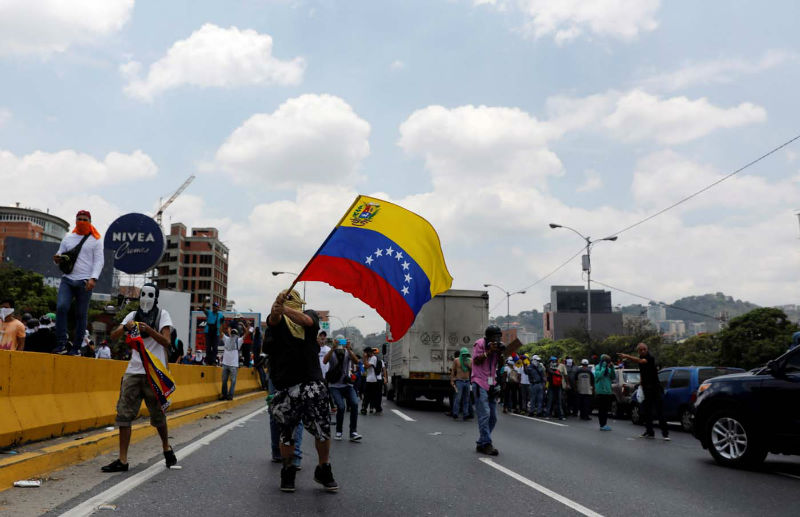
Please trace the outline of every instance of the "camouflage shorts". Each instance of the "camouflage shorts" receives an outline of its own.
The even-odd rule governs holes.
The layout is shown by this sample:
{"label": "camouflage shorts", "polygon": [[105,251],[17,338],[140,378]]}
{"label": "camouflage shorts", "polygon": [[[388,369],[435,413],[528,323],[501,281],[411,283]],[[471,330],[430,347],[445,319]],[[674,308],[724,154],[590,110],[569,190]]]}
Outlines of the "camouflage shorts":
{"label": "camouflage shorts", "polygon": [[280,432],[280,442],[285,445],[294,445],[294,436],[298,423],[302,422],[304,428],[319,441],[326,441],[330,439],[330,411],[328,390],[322,382],[315,381],[299,384],[283,390],[277,390],[270,404],[270,413],[277,424]]}

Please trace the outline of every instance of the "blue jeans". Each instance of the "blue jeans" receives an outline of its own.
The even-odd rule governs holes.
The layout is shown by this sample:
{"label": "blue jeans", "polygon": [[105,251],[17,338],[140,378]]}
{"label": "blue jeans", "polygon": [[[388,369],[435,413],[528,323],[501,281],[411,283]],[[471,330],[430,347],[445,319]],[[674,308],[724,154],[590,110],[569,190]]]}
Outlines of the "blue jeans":
{"label": "blue jeans", "polygon": [[[238,371],[238,367],[234,366],[229,366],[223,365],[222,370],[222,387],[221,389],[223,398],[229,397],[233,398],[237,377]],[[227,388],[229,376],[230,378],[230,388]]]}
{"label": "blue jeans", "polygon": [[72,280],[62,276],[58,292],[57,301],[56,332],[57,346],[66,345],[68,340],[67,329],[67,324],[68,314],[73,298],[76,300],[76,314],[75,337],[72,345],[78,350],[82,344],[87,326],[87,319],[89,302],[91,297],[91,292],[86,290],[86,280]]}
{"label": "blue jeans", "polygon": [[542,415],[543,405],[543,397],[544,393],[543,384],[541,383],[533,384],[533,382],[530,386],[530,393],[531,391],[530,400],[531,398],[530,407],[530,412],[538,415]]}
{"label": "blue jeans", "polygon": [[452,410],[452,415],[455,417],[462,416],[462,418],[466,418],[471,413],[470,408],[470,382],[467,380],[455,380],[456,386],[455,398]]}
{"label": "blue jeans", "polygon": [[336,432],[341,433],[343,429],[345,406],[349,410],[350,414],[349,419],[349,433],[357,432],[358,405],[358,397],[352,385],[341,387],[335,387],[329,386],[328,389],[332,397],[337,408],[336,417]]}
{"label": "blue jeans", "polygon": [[473,388],[475,395],[475,401],[479,433],[478,446],[492,445],[491,434],[497,422],[496,403],[493,397],[490,401],[488,391],[480,387],[477,383],[473,383]]}
{"label": "blue jeans", "polygon": [[[282,458],[280,447],[280,432],[277,424],[270,414],[269,420],[270,428],[271,454],[273,460],[278,460]],[[294,439],[295,441],[294,465],[299,466],[302,459],[302,447],[303,430],[302,423],[299,423],[295,433]],[[268,384],[269,393],[272,393],[276,390],[269,379]]]}

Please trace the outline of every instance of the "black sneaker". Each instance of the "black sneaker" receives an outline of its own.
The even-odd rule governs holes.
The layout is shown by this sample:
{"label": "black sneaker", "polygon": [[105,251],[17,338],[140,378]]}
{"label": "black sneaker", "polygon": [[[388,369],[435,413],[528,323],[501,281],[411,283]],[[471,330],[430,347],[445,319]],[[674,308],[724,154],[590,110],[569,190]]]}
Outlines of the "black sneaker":
{"label": "black sneaker", "polygon": [[322,465],[318,465],[315,470],[314,476],[314,480],[324,486],[325,490],[329,492],[333,492],[337,491],[339,487],[337,482],[333,479],[331,465],[328,463]]}
{"label": "black sneaker", "polygon": [[171,447],[168,451],[163,451],[163,454],[165,458],[166,466],[168,468],[177,464],[177,459]]}
{"label": "black sneaker", "polygon": [[490,444],[480,445],[476,446],[476,451],[480,453],[492,456],[497,456],[500,452]]}
{"label": "black sneaker", "polygon": [[123,463],[117,458],[115,461],[108,465],[102,467],[100,471],[108,473],[117,472],[124,472],[128,471],[129,467],[128,463]]}
{"label": "black sneaker", "polygon": [[296,469],[292,466],[284,466],[281,470],[281,479],[280,490],[284,492],[295,492],[295,481]]}

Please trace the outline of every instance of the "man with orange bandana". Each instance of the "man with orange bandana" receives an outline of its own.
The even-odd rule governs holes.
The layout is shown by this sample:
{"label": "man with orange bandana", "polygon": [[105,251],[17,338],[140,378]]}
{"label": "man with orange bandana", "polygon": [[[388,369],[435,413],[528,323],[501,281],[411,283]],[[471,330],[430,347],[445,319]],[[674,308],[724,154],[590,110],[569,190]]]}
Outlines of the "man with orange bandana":
{"label": "man with orange bandana", "polygon": [[[91,214],[84,209],[76,214],[76,224],[73,232],[66,235],[53,259],[64,274],[60,283],[57,301],[56,334],[57,346],[54,352],[62,354],[79,355],[80,347],[87,325],[88,308],[91,295],[104,264],[103,245],[99,233],[91,223]],[[67,327],[67,317],[73,298],[76,303],[75,339],[71,344],[68,340]]]}

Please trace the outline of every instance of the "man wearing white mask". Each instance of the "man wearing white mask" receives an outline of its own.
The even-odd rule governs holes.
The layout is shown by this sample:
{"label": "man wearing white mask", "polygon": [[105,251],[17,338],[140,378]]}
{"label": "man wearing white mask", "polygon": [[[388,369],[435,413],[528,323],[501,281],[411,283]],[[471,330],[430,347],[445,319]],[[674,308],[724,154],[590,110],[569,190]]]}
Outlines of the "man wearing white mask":
{"label": "man wearing white mask", "polygon": [[[151,425],[156,428],[161,439],[167,468],[176,464],[177,460],[168,440],[167,420],[164,412],[151,385],[147,382],[145,366],[138,351],[131,349],[131,357],[121,383],[116,422],[119,428],[119,458],[107,466],[102,467],[102,472],[119,472],[128,470],[128,448],[130,443],[132,422],[137,416],[143,399],[149,411]],[[124,331],[133,331],[137,323],[145,349],[165,367],[168,363],[168,351],[170,342],[172,321],[169,312],[158,307],[158,287],[151,283],[147,283],[141,289],[139,310],[129,313],[118,327],[111,332],[111,340],[117,340],[122,336]]]}

